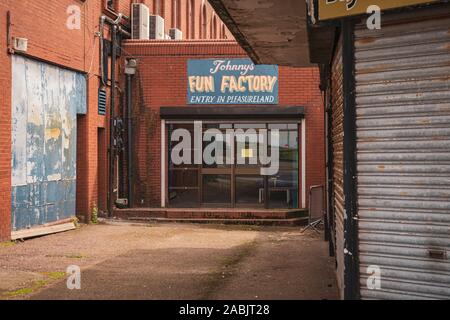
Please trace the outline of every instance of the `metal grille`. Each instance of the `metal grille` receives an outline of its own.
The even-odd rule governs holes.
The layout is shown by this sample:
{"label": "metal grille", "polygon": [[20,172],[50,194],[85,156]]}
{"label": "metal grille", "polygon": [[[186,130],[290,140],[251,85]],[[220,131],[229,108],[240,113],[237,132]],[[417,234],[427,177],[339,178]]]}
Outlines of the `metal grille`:
{"label": "metal grille", "polygon": [[[383,24],[382,29],[376,32],[368,30],[364,25],[360,25],[355,32],[357,127],[357,147],[360,283],[361,298],[403,299],[424,298],[450,298],[450,114],[450,50],[449,17],[440,17],[422,21],[407,16],[391,17],[395,23],[389,25],[389,19]],[[371,264],[381,268],[381,290],[371,290],[367,288],[367,269]],[[400,24],[398,18],[411,18]]]}
{"label": "metal grille", "polygon": [[344,215],[343,170],[343,91],[342,46],[340,40],[335,55],[332,67],[332,124],[332,131],[333,167],[333,205],[335,224],[335,238],[337,270],[337,275],[338,285],[343,298],[344,280]]}
{"label": "metal grille", "polygon": [[100,89],[98,95],[98,114],[101,115],[106,115],[106,109],[107,95],[105,90]]}

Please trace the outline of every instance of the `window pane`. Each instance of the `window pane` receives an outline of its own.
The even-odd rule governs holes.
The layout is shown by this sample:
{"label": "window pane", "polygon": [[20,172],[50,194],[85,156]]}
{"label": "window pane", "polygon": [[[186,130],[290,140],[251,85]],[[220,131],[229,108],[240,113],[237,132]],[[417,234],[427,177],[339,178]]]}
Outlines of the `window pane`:
{"label": "window pane", "polygon": [[269,129],[287,129],[288,127],[288,125],[286,124],[270,124],[268,125]]}
{"label": "window pane", "polygon": [[231,203],[231,175],[203,175],[203,203],[220,203],[227,204]]}
{"label": "window pane", "polygon": [[236,176],[235,182],[236,184],[236,203],[241,204],[264,204],[264,180],[263,176],[255,176],[243,175],[241,176]]}
{"label": "window pane", "polygon": [[[169,167],[174,167],[178,168],[187,167],[195,167],[199,166],[194,163],[194,152],[197,150],[194,150],[194,124],[168,124],[168,151]],[[181,157],[185,163],[175,165],[172,161],[172,151],[174,147],[181,143],[186,143],[186,148],[176,153],[176,156]],[[183,138],[178,137],[178,134],[186,134],[186,136],[181,137]],[[177,138],[177,141],[172,141],[172,137]],[[176,137],[174,134],[177,129],[178,131]]]}
{"label": "window pane", "polygon": [[270,190],[269,195],[269,208],[274,209],[274,208],[281,209],[285,209],[292,208],[290,204],[291,199],[289,197],[291,193],[291,191],[287,189],[276,189],[274,190]]}
{"label": "window pane", "polygon": [[279,169],[282,170],[294,170],[298,169],[298,150],[286,149],[281,149],[280,151],[279,158],[280,156],[279,165]]}
{"label": "window pane", "polygon": [[279,133],[280,139],[280,147],[282,148],[297,149],[298,147],[298,132],[296,131],[281,131],[280,129]]}
{"label": "window pane", "polygon": [[278,187],[282,187],[297,188],[298,175],[298,171],[279,171],[276,175],[269,177],[268,181],[269,187],[277,188]]}
{"label": "window pane", "polygon": [[[224,168],[232,166],[231,156],[232,154],[230,142],[232,141],[232,137],[227,137],[226,133],[226,129],[222,129],[222,125],[214,123],[207,123],[203,125],[203,139],[207,141],[203,141],[203,168]],[[205,157],[205,154],[212,158],[207,160]],[[231,123],[229,126],[231,127]]]}
{"label": "window pane", "polygon": [[269,187],[269,208],[298,208],[298,171],[280,171],[276,176],[270,177],[268,181]]}
{"label": "window pane", "polygon": [[280,147],[279,151],[280,161],[280,170],[298,169],[298,131],[280,131]]}
{"label": "window pane", "polygon": [[244,129],[242,130],[249,129],[265,129],[267,127],[265,123],[253,123],[249,124],[235,124],[234,127],[236,129]]}
{"label": "window pane", "polygon": [[169,186],[170,188],[179,187],[197,187],[198,185],[198,171],[196,170],[170,170],[169,173]]}
{"label": "window pane", "polygon": [[169,188],[169,206],[172,207],[184,207],[186,208],[197,207],[199,206],[198,199],[198,189],[178,190],[170,190]]}
{"label": "window pane", "polygon": [[246,129],[236,129],[235,140],[235,158],[236,166],[241,168],[244,167],[260,167],[259,158],[259,148],[261,148],[259,138],[259,129],[248,128]]}

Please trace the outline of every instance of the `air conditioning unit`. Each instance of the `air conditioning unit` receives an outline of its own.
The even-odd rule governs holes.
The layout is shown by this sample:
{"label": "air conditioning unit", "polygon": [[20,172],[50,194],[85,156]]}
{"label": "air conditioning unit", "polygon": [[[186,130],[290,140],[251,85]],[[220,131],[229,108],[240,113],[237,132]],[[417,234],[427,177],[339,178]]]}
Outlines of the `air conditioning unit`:
{"label": "air conditioning unit", "polygon": [[149,13],[150,11],[148,7],[144,4],[138,3],[132,3],[132,39],[147,40],[149,39],[150,23]]}
{"label": "air conditioning unit", "polygon": [[172,28],[170,29],[169,30],[169,35],[172,40],[182,40],[182,31],[177,28]]}
{"label": "air conditioning unit", "polygon": [[150,39],[156,39],[163,40],[165,39],[165,35],[164,31],[165,29],[164,24],[164,20],[161,16],[157,15],[150,15]]}

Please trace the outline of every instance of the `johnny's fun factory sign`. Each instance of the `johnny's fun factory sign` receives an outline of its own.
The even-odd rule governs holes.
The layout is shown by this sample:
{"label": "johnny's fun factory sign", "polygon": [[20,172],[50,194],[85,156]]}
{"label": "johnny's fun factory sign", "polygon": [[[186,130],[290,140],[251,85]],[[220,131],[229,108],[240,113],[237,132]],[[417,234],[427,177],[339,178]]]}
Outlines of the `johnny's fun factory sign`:
{"label": "johnny's fun factory sign", "polygon": [[188,104],[278,104],[278,66],[270,65],[254,65],[250,59],[205,59],[201,60],[188,60]]}

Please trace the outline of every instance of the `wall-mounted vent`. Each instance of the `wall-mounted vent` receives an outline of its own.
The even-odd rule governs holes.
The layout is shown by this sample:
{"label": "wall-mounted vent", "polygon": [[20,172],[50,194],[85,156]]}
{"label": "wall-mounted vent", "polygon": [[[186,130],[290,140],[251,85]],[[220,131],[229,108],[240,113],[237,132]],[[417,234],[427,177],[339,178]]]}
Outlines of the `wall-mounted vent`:
{"label": "wall-mounted vent", "polygon": [[106,110],[107,94],[105,90],[101,89],[99,89],[98,100],[98,114],[101,115],[106,115]]}
{"label": "wall-mounted vent", "polygon": [[132,3],[132,39],[136,39],[143,40],[149,39],[149,24],[150,20],[149,13],[149,9],[146,5],[139,3]]}
{"label": "wall-mounted vent", "polygon": [[161,16],[157,15],[150,15],[150,39],[155,39],[164,40],[165,38],[165,34],[164,32],[165,28],[164,24],[164,20]]}
{"label": "wall-mounted vent", "polygon": [[20,52],[27,52],[28,48],[28,39],[24,38],[14,38],[13,47],[14,45],[14,50]]}
{"label": "wall-mounted vent", "polygon": [[182,31],[177,28],[172,28],[170,29],[169,30],[169,35],[172,40],[182,40]]}

